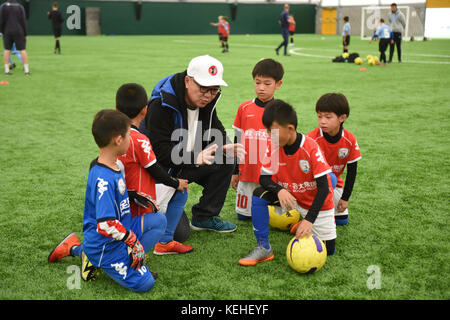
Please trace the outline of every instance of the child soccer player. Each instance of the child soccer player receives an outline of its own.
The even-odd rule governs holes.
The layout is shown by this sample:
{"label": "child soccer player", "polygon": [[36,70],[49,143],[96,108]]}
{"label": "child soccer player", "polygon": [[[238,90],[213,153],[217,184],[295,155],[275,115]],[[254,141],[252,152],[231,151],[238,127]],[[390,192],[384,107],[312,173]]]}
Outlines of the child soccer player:
{"label": "child soccer player", "polygon": [[262,120],[271,137],[272,143],[267,151],[259,182],[262,186],[254,190],[252,205],[252,214],[253,228],[257,243],[255,249],[247,256],[239,260],[239,264],[246,266],[253,266],[260,262],[272,260],[274,256],[269,240],[269,220],[268,205],[274,204],[279,212],[288,209],[295,209],[299,211],[303,219],[296,229],[296,237],[299,238],[312,233],[319,237],[326,245],[328,255],[333,255],[335,250],[336,228],[334,221],[334,209],[332,188],[329,173],[331,171],[323,156],[319,147],[314,140],[302,134],[297,132],[297,118],[296,113],[292,106],[281,100],[274,100],[266,106]]}
{"label": "child soccer player", "polygon": [[289,19],[288,20],[289,24],[288,31],[289,29],[290,42],[289,46],[294,46],[294,36],[296,28],[296,22],[293,15],[290,15]]}
{"label": "child soccer player", "polygon": [[[50,254],[47,260],[51,263],[68,256],[82,256],[82,273],[90,272],[89,269],[102,268],[107,275],[122,286],[137,292],[146,292],[152,288],[155,281],[154,276],[145,265],[146,261],[147,237],[153,237],[156,228],[144,229],[137,226],[141,220],[132,218],[127,190],[124,177],[117,164],[117,157],[127,152],[130,142],[130,119],[119,111],[113,110],[101,110],[94,118],[92,126],[92,133],[99,148],[99,155],[97,160],[93,162],[88,177],[83,222],[83,230],[84,240],[82,245],[74,232],[69,234]],[[156,232],[162,234],[163,228]],[[155,216],[163,217],[162,213]]]}
{"label": "child soccer player", "polygon": [[142,220],[142,225],[144,225],[144,219],[152,219],[154,210],[146,201],[146,197],[150,195],[151,199],[156,199],[155,180],[164,184],[177,190],[171,198],[166,210],[165,217],[168,223],[163,223],[163,227],[164,233],[161,238],[153,238],[151,242],[155,247],[153,253],[157,255],[187,253],[192,251],[193,247],[189,245],[185,245],[173,240],[174,233],[184,209],[189,194],[183,191],[188,188],[188,181],[183,179],[177,179],[170,176],[158,163],[149,140],[145,135],[140,132],[138,128],[140,123],[146,116],[148,99],[146,91],[141,85],[134,83],[128,83],[121,86],[116,93],[116,108],[131,119],[130,146],[125,154],[117,158],[123,166],[126,183],[129,195],[131,201],[130,205],[132,216]]}
{"label": "child soccer player", "polygon": [[272,101],[274,97],[274,92],[280,88],[284,72],[282,65],[278,62],[272,59],[263,59],[256,64],[252,72],[254,84],[254,89],[257,96],[255,99],[242,103],[239,107],[233,125],[235,129],[236,140],[243,144],[246,152],[245,162],[236,167],[235,173],[232,177],[232,186],[236,191],[236,211],[238,219],[243,220],[251,219],[251,210],[253,191],[259,186],[259,178],[263,160],[267,146],[268,134],[262,122],[262,117],[264,109],[268,102]]}
{"label": "child soccer player", "polygon": [[[343,124],[349,116],[350,111],[348,102],[346,98],[343,94],[335,93],[327,93],[320,97],[316,104],[316,110],[319,127],[308,133],[308,136],[315,140],[320,147],[332,171],[337,176],[337,184],[334,193],[335,215],[336,225],[344,225],[348,223],[348,202],[352,192],[357,172],[357,163],[361,158],[360,150],[355,136],[349,131],[343,128]],[[347,166],[347,172],[345,184],[341,176],[345,169]]]}
{"label": "child soccer player", "polygon": [[220,42],[223,49],[223,53],[229,52],[228,39],[230,32],[230,26],[228,22],[228,20],[226,16],[220,16],[218,17],[218,21],[217,23],[211,22],[210,25],[218,27],[218,33]]}
{"label": "child soccer player", "polygon": [[392,30],[389,26],[384,24],[384,19],[380,19],[380,25],[375,32],[372,38],[369,42],[370,43],[375,39],[379,39],[380,63],[386,64],[386,56],[385,51],[386,51],[389,44],[389,43],[393,44],[394,42],[394,36]]}
{"label": "child soccer player", "polygon": [[348,47],[350,43],[350,37],[351,27],[349,21],[349,17],[347,16],[343,17],[344,23],[342,34],[343,40],[343,51],[344,53],[348,53]]}
{"label": "child soccer player", "polygon": [[60,39],[62,31],[62,23],[64,20],[61,13],[58,9],[58,4],[57,2],[53,2],[52,7],[52,11],[48,13],[48,19],[50,19],[52,23],[52,29],[55,39],[55,45],[54,54],[61,54],[61,51],[59,39]]}

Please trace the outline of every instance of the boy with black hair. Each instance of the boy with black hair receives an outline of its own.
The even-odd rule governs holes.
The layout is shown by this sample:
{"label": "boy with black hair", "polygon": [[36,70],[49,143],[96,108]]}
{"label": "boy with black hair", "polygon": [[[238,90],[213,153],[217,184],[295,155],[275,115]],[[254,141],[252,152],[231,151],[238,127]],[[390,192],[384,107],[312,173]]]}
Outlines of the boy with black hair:
{"label": "boy with black hair", "polygon": [[[308,133],[308,136],[315,140],[320,147],[332,171],[337,176],[337,184],[334,193],[335,215],[336,225],[344,225],[348,223],[348,202],[352,192],[357,173],[357,163],[361,158],[360,150],[355,136],[349,131],[343,128],[343,124],[349,116],[350,110],[348,102],[345,96],[339,93],[328,93],[321,96],[316,103],[316,110],[319,127]],[[347,166],[347,171],[345,185],[343,179],[340,177],[344,171]]]}
{"label": "boy with black hair", "polygon": [[297,209],[303,218],[295,231],[297,239],[313,233],[326,243],[327,255],[333,255],[335,251],[336,228],[334,220],[334,208],[331,182],[328,173],[332,171],[325,160],[317,143],[309,137],[297,132],[297,115],[292,106],[281,100],[273,100],[265,108],[262,120],[264,125],[271,136],[271,144],[267,151],[266,156],[259,181],[262,186],[254,190],[252,202],[252,214],[253,228],[257,243],[255,249],[247,256],[239,260],[240,265],[253,266],[260,262],[272,260],[274,256],[269,240],[269,218],[268,205],[274,205],[278,213],[284,210]]}
{"label": "boy with black hair", "polygon": [[[82,245],[74,232],[70,234],[60,242],[50,254],[47,261],[51,263],[68,256],[82,256],[82,272],[90,273],[94,268],[102,268],[107,275],[122,286],[137,292],[146,292],[153,287],[155,280],[154,276],[146,266],[146,253],[145,240],[151,230],[141,230],[136,225],[138,220],[132,218],[127,190],[124,177],[117,163],[117,158],[128,150],[130,142],[130,119],[119,111],[113,110],[101,110],[94,118],[92,126],[92,133],[99,148],[99,156],[92,164],[88,177],[83,222],[83,230],[84,240]],[[90,267],[86,267],[85,262],[89,262]]]}
{"label": "boy with black hair", "polygon": [[57,2],[53,2],[52,7],[52,11],[47,13],[49,21],[50,19],[52,23],[52,30],[54,35],[55,41],[55,45],[54,54],[61,54],[61,49],[59,40],[61,36],[62,30],[62,23],[64,20],[61,13],[58,9],[58,4]]}
{"label": "boy with black hair", "polygon": [[350,35],[351,29],[348,16],[343,17],[344,23],[342,34],[343,40],[343,51],[344,53],[348,53],[348,47],[350,43]]}
{"label": "boy with black hair", "polygon": [[247,153],[244,162],[235,167],[235,171],[232,177],[231,183],[236,192],[236,211],[238,219],[243,220],[251,219],[251,208],[253,192],[259,186],[259,176],[261,171],[262,163],[267,147],[268,135],[265,127],[262,122],[262,117],[264,109],[268,102],[272,101],[274,97],[274,92],[280,88],[284,72],[282,65],[278,62],[272,59],[261,59],[254,67],[252,74],[256,98],[245,102],[239,106],[233,125],[235,129],[236,141],[243,144]]}
{"label": "boy with black hair", "polygon": [[[148,248],[154,247],[153,253],[157,255],[187,253],[193,251],[193,247],[173,240],[174,233],[184,209],[189,194],[184,190],[188,188],[188,180],[172,178],[158,163],[148,137],[141,133],[138,128],[141,122],[146,116],[148,99],[146,91],[141,85],[134,83],[128,83],[121,86],[116,92],[116,108],[131,119],[130,146],[125,154],[118,157],[123,169],[131,202],[130,207],[133,218],[141,219],[140,225],[144,228],[153,226],[157,229],[162,228],[163,233],[154,233],[149,242]],[[175,191],[170,198],[164,215],[158,211],[160,207],[152,208],[151,203],[157,198],[155,182],[157,181],[171,187]],[[162,220],[158,215],[163,215],[164,222],[157,226],[155,220]]]}

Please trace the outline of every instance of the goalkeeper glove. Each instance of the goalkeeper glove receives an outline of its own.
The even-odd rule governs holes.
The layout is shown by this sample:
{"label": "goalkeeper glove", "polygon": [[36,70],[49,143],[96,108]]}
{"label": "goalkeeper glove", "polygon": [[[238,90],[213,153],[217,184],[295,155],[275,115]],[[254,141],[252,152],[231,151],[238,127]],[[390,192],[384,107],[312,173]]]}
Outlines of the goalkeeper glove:
{"label": "goalkeeper glove", "polygon": [[133,201],[140,206],[147,208],[151,207],[152,208],[152,212],[156,212],[160,210],[157,204],[155,199],[154,199],[149,195],[145,194],[145,193],[134,190],[128,190],[128,195],[130,200]]}
{"label": "goalkeeper glove", "polygon": [[127,233],[122,241],[129,246],[128,250],[131,261],[132,259],[131,267],[132,267],[137,270],[141,268],[146,262],[146,256],[144,248],[137,238],[134,232],[128,229]]}

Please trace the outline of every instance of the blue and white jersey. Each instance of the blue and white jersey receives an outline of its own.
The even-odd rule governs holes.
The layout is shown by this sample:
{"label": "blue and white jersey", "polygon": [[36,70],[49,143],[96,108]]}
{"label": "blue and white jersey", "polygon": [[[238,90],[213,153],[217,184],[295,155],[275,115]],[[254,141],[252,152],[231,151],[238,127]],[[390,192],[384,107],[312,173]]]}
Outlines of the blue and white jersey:
{"label": "blue and white jersey", "polygon": [[121,172],[112,169],[102,164],[96,162],[91,168],[89,172],[86,191],[83,224],[83,232],[84,238],[82,246],[91,263],[97,266],[107,263],[113,258],[111,252],[115,251],[117,256],[117,249],[126,248],[126,244],[111,237],[108,237],[98,231],[98,224],[104,221],[113,220],[120,222],[122,230],[131,228],[131,214],[129,200],[124,176]]}
{"label": "blue and white jersey", "polygon": [[393,39],[393,33],[391,28],[387,25],[383,24],[384,25],[379,26],[375,32],[374,37],[373,35],[372,40],[378,37],[380,39]]}
{"label": "blue and white jersey", "polygon": [[349,22],[346,22],[343,27],[342,36],[343,36],[347,35],[345,34],[350,35],[351,31],[351,27]]}

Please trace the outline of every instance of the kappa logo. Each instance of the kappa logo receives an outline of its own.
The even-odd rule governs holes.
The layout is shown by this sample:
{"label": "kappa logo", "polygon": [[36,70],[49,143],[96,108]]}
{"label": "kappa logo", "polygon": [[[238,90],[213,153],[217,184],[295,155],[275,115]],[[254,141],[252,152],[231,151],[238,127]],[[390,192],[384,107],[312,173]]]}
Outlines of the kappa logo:
{"label": "kappa logo", "polygon": [[99,177],[97,180],[98,182],[97,186],[98,188],[98,192],[100,193],[99,200],[100,200],[104,193],[104,192],[108,190],[107,186],[108,184],[108,182]]}
{"label": "kappa logo", "polygon": [[151,158],[150,157],[151,146],[148,140],[138,139],[136,140],[141,143],[141,146],[143,150],[147,155],[147,158]]}
{"label": "kappa logo", "polygon": [[214,66],[210,66],[208,70],[209,74],[213,76],[217,75],[218,71],[216,66],[212,65]]}
{"label": "kappa logo", "polygon": [[119,274],[123,276],[123,280],[125,280],[127,275],[127,266],[122,262],[119,263],[111,264],[111,267],[115,268],[115,269]]}

